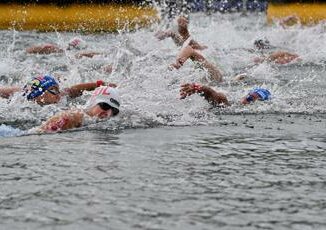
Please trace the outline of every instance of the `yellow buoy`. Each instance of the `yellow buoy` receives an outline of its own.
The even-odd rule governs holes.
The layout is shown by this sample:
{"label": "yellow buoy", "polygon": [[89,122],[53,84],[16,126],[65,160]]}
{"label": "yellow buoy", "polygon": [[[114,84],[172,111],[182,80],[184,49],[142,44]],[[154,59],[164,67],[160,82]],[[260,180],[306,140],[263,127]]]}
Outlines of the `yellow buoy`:
{"label": "yellow buoy", "polygon": [[101,4],[75,4],[62,7],[54,5],[38,5],[0,4],[0,29],[34,30],[45,31],[73,31],[78,30],[91,32],[102,31],[107,31],[111,32],[123,29],[128,29],[132,30],[136,28],[147,26],[159,19],[157,10],[151,7],[140,7],[131,5]]}
{"label": "yellow buoy", "polygon": [[283,3],[285,4],[270,3],[268,7],[267,14],[267,18],[269,23],[270,23],[276,20],[280,20],[290,16],[295,16],[299,19],[301,24],[313,24],[318,23],[323,20],[326,20],[326,3]]}

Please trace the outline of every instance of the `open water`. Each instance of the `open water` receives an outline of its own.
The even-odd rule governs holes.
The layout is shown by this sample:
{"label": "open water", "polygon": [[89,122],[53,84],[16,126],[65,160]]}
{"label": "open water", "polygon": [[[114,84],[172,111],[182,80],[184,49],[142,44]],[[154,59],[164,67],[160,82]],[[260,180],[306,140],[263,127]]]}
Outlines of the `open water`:
{"label": "open water", "polygon": [[[26,135],[27,130],[41,124],[46,118],[66,108],[83,105],[90,94],[86,94],[79,99],[42,107],[22,100],[19,94],[10,100],[0,99],[0,229],[326,229],[326,130],[325,70],[326,56],[325,24],[308,27],[295,26],[286,30],[276,25],[266,26],[264,14],[246,15],[235,14],[227,15],[217,14],[211,15],[191,14],[190,30],[196,40],[210,46],[203,54],[222,69],[225,77],[224,83],[212,86],[226,93],[233,105],[225,109],[212,109],[203,99],[196,95],[184,100],[177,99],[180,84],[188,82],[210,83],[206,73],[189,62],[179,70],[169,71],[167,67],[173,62],[178,50],[171,40],[157,41],[154,37],[155,30],[167,28],[165,23],[130,33],[102,34],[48,33],[9,31],[1,31],[0,52],[0,66],[1,86],[24,85],[30,77],[40,73],[60,74],[62,86],[100,79],[117,83],[121,92],[122,106],[119,116],[111,120],[98,123],[91,123],[79,129],[50,135]],[[267,63],[252,67],[252,60],[256,55],[245,50],[252,47],[254,39],[266,37],[273,45],[299,54],[302,60],[283,66]],[[104,52],[105,55],[77,60],[73,57],[76,51],[68,51],[64,54],[40,55],[27,55],[24,50],[30,45],[51,42],[64,46],[71,38],[79,35],[88,43],[88,50]],[[274,99],[243,107],[238,102],[239,98],[254,86],[262,86],[271,90]],[[244,82],[232,82],[234,74],[247,72],[251,77]],[[101,72],[101,66],[112,63],[115,71],[111,74]]]}

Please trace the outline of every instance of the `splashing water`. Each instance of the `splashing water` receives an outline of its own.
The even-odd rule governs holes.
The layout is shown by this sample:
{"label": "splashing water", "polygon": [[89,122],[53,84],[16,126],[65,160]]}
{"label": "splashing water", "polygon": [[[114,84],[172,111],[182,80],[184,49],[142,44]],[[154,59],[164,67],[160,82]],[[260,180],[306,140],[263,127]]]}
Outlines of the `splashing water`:
{"label": "splashing water", "polygon": [[1,126],[0,124],[0,137],[6,137],[19,136],[25,134],[25,132],[19,129],[13,128],[13,127],[2,124]]}
{"label": "splashing water", "polygon": [[[45,33],[6,31],[1,31],[0,62],[1,86],[22,85],[32,76],[39,73],[48,73],[60,75],[61,85],[65,87],[82,82],[101,80],[118,83],[122,98],[122,106],[118,124],[122,127],[149,127],[161,125],[181,125],[208,124],[217,120],[216,114],[266,113],[325,113],[326,103],[324,91],[326,85],[325,74],[326,49],[325,24],[320,24],[313,27],[296,27],[285,29],[276,25],[268,26],[264,14],[256,14],[244,16],[239,13],[224,15],[219,13],[208,16],[200,13],[190,15],[190,31],[194,39],[210,47],[203,52],[206,58],[218,66],[224,74],[225,81],[214,88],[226,93],[233,105],[223,110],[209,110],[210,106],[201,98],[195,95],[184,100],[179,100],[179,85],[188,82],[206,82],[208,78],[204,70],[194,68],[194,64],[189,61],[179,70],[168,71],[168,67],[175,59],[178,49],[170,39],[159,41],[154,37],[155,31],[167,25],[157,25],[131,33],[77,35],[88,43],[88,50],[104,53],[93,58],[74,59],[75,51],[67,51],[63,54],[39,55],[25,54],[25,47],[42,43],[56,43],[63,47],[77,34],[67,33]],[[89,95],[87,92],[82,98],[55,105],[41,107],[25,101],[17,103],[3,99],[0,100],[1,109],[0,116],[2,122],[16,122],[26,129],[39,124],[43,120],[64,108],[85,103]],[[299,54],[301,61],[281,66],[267,63],[252,65],[255,55],[245,50],[253,47],[253,40],[263,37],[268,38],[273,45]],[[273,100],[269,102],[261,102],[245,107],[238,103],[239,99],[255,86],[265,86],[273,93]],[[250,77],[249,81],[235,84],[232,80],[235,75],[246,71]],[[113,70],[112,74],[105,73],[100,69],[107,64],[112,64]]]}

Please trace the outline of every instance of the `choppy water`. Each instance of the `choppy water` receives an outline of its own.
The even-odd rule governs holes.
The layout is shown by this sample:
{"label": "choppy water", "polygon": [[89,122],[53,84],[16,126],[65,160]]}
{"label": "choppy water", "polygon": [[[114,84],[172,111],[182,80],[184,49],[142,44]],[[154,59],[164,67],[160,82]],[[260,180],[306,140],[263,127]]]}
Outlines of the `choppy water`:
{"label": "choppy water", "polygon": [[[2,137],[0,141],[1,154],[0,175],[0,229],[326,229],[325,164],[326,160],[325,127],[325,85],[326,41],[324,24],[306,28],[296,27],[285,30],[277,26],[266,26],[264,15],[250,15],[245,17],[238,14],[205,16],[200,13],[192,16],[190,29],[194,37],[210,47],[205,53],[206,57],[219,65],[225,75],[225,83],[215,87],[227,93],[234,105],[224,110],[212,109],[200,97],[194,96],[181,102],[178,98],[179,84],[186,82],[205,82],[205,74],[202,70],[194,69],[191,61],[178,71],[167,71],[168,65],[173,62],[178,50],[170,40],[158,41],[152,36],[156,30],[166,26],[162,25],[132,33],[80,35],[89,45],[89,50],[106,52],[106,56],[77,60],[73,58],[74,52],[50,55],[26,55],[24,48],[35,43],[54,42],[63,45],[77,34],[69,33],[48,33],[1,31],[0,52],[0,65],[1,85],[24,84],[33,74],[49,72],[64,75],[62,85],[67,86],[84,81],[103,79],[118,83],[122,98],[122,113],[116,118],[69,132],[51,135],[39,135],[19,136],[21,131],[37,126],[47,117],[69,106],[78,106],[84,103],[88,96],[56,105],[42,107],[23,101],[18,96],[9,101],[0,98],[0,133]],[[284,66],[265,64],[246,69],[254,56],[241,48],[251,48],[254,39],[267,36],[274,45],[286,48],[301,55],[302,61]],[[253,86],[264,86],[272,90],[273,100],[244,107],[236,103]],[[244,84],[231,82],[233,75],[247,70],[253,78]],[[100,67],[106,63],[113,63],[115,71],[110,76],[101,72]]]}

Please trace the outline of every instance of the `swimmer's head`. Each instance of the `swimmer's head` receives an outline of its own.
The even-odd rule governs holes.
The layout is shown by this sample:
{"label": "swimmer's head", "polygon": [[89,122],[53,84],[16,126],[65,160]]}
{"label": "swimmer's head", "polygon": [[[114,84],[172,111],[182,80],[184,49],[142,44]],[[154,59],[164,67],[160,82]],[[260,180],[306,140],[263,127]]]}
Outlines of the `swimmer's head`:
{"label": "swimmer's head", "polygon": [[86,104],[86,108],[89,109],[97,105],[103,110],[107,110],[111,109],[114,117],[116,115],[119,113],[120,103],[120,98],[118,90],[109,86],[103,86],[95,89],[91,97],[87,102]]}
{"label": "swimmer's head", "polygon": [[241,99],[241,103],[244,104],[248,104],[253,102],[257,100],[264,101],[269,100],[271,99],[271,95],[270,91],[264,88],[255,88],[249,92],[246,96]]}
{"label": "swimmer's head", "polygon": [[28,100],[32,100],[37,98],[48,92],[51,94],[56,95],[60,94],[59,87],[59,86],[55,78],[49,75],[43,75],[36,77],[32,78],[32,80],[26,84],[24,88],[25,94]]}
{"label": "swimmer's head", "polygon": [[241,73],[237,75],[233,78],[233,81],[237,81],[235,82],[247,80],[249,77],[250,76],[246,73]]}
{"label": "swimmer's head", "polygon": [[87,45],[86,42],[80,38],[76,37],[74,38],[69,41],[67,49],[69,50],[74,49],[79,49],[77,50],[84,49],[88,46]]}
{"label": "swimmer's head", "polygon": [[273,46],[271,46],[269,40],[265,39],[258,39],[254,41],[254,44],[255,48],[260,50],[265,49],[269,49]]}

